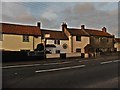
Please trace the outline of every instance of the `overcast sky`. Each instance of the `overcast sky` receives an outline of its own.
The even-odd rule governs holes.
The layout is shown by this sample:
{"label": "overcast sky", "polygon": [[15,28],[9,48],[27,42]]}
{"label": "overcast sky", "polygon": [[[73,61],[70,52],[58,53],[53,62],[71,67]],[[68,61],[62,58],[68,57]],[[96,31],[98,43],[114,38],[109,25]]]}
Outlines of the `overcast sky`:
{"label": "overcast sky", "polygon": [[36,22],[39,21],[42,23],[42,28],[44,28],[55,29],[60,30],[60,26],[63,21],[67,22],[68,26],[69,27],[73,27],[80,28],[81,23],[86,25],[86,28],[91,28],[100,29],[104,26],[106,26],[108,28],[108,32],[117,36],[115,37],[118,37],[118,3],[116,2],[2,2],[2,22],[7,22],[14,23],[25,24],[36,25]]}

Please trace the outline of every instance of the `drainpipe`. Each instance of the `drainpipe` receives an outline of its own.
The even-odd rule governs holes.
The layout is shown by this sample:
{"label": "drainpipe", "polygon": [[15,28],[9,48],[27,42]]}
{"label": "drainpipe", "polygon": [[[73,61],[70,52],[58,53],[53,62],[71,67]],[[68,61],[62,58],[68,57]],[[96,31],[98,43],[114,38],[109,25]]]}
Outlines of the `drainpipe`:
{"label": "drainpipe", "polygon": [[34,35],[33,37],[33,52],[34,50]]}
{"label": "drainpipe", "polygon": [[73,52],[73,36],[71,36],[71,52]]}

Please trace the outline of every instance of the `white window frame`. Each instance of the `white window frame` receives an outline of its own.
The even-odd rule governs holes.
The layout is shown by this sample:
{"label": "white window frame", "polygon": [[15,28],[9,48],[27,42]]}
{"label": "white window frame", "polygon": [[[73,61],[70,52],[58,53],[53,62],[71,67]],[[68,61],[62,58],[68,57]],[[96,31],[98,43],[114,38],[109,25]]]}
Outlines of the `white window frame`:
{"label": "white window frame", "polygon": [[29,42],[29,36],[27,35],[23,35],[23,42]]}

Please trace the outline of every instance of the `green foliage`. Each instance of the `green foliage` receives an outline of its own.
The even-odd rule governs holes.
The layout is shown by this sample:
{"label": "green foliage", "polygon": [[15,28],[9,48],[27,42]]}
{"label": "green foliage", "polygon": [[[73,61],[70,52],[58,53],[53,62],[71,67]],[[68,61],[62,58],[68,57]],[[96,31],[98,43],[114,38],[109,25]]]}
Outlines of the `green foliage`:
{"label": "green foliage", "polygon": [[36,51],[40,51],[44,50],[44,48],[43,44],[38,44],[36,50]]}

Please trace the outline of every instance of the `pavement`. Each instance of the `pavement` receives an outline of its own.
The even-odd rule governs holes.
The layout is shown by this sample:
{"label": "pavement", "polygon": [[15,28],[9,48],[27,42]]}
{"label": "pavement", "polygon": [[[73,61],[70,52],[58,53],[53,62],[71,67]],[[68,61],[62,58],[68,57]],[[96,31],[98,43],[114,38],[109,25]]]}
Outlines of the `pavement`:
{"label": "pavement", "polygon": [[105,57],[93,58],[85,59],[77,58],[61,60],[36,61],[22,62],[13,62],[3,63],[2,67],[2,84],[3,88],[119,88],[119,66],[120,58],[119,60],[118,56],[107,56]]}
{"label": "pavement", "polygon": [[24,65],[37,64],[51,63],[61,62],[72,61],[76,61],[80,60],[81,61],[85,61],[90,60],[88,61],[93,60],[100,60],[98,61],[102,60],[105,61],[103,60],[107,61],[105,60],[119,59],[118,54],[117,54],[114,56],[110,55],[112,56],[104,56],[89,58],[74,58],[60,59],[44,59],[36,60],[32,60],[28,61],[30,60],[23,61],[19,61],[15,60],[17,61],[2,62],[2,64],[0,64],[1,65],[3,66],[1,67],[7,66],[11,66],[20,65]]}

